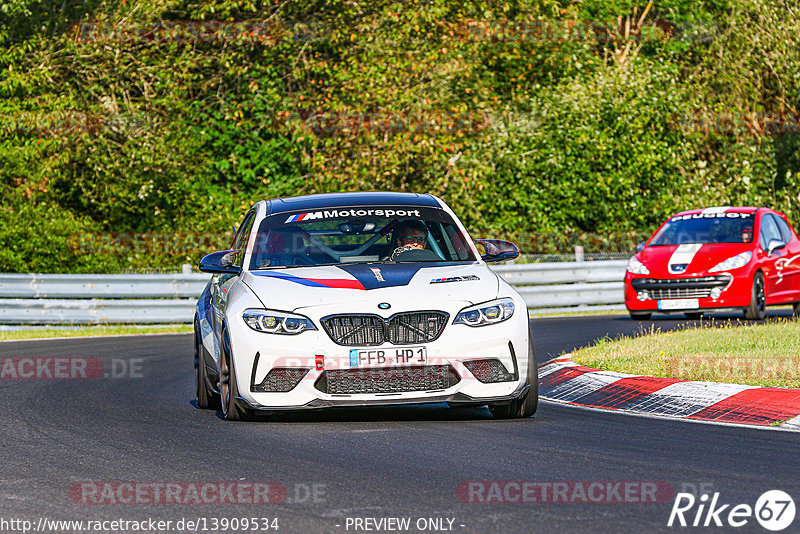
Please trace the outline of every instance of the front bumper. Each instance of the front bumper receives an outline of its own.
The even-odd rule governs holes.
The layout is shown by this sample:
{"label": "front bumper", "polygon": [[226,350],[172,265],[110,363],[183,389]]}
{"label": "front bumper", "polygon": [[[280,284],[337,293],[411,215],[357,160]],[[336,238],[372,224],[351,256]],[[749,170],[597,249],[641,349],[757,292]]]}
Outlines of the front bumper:
{"label": "front bumper", "polygon": [[460,393],[449,395],[431,395],[424,397],[389,399],[337,399],[333,400],[317,399],[311,401],[304,405],[292,406],[266,406],[253,404],[243,397],[237,397],[237,402],[245,408],[265,414],[276,413],[298,410],[324,410],[334,408],[388,406],[432,404],[446,402],[451,405],[463,405],[467,406],[479,404],[499,404],[512,401],[527,393],[530,388],[530,384],[520,386],[510,394],[505,396],[483,397],[476,398]]}
{"label": "front bumper", "polygon": [[[745,308],[750,304],[752,280],[749,276],[734,276],[729,273],[713,273],[700,276],[664,277],[649,275],[634,275],[626,272],[625,283],[625,303],[628,310],[636,312],[660,312],[665,313],[704,310],[721,310]],[[659,301],[669,307],[670,301],[676,303],[679,299],[697,299],[698,307],[660,308]],[[719,291],[718,297],[712,290]]]}
{"label": "front bumper", "polygon": [[[386,343],[380,346],[356,347],[336,345],[323,329],[307,331],[295,336],[267,334],[253,331],[235,317],[229,317],[229,329],[240,405],[258,411],[326,408],[338,406],[357,406],[436,403],[445,402],[470,404],[481,403],[500,403],[520,397],[527,387],[529,328],[523,303],[511,319],[501,323],[479,327],[452,324],[456,314],[451,309],[447,325],[437,340],[426,344],[392,345]],[[422,389],[411,391],[387,391],[368,393],[330,393],[319,384],[332,373],[350,370],[350,351],[354,349],[391,351],[422,346],[427,349],[427,366],[448,366],[454,373],[457,379],[433,389]],[[295,386],[288,391],[259,391],[259,387],[271,371],[285,368],[306,370]],[[500,382],[483,382],[464,363],[470,360],[498,360],[511,376]],[[368,365],[354,368],[360,370],[375,370],[379,373],[407,372],[413,365]],[[307,314],[318,327],[320,317]],[[361,310],[347,310],[357,313]]]}

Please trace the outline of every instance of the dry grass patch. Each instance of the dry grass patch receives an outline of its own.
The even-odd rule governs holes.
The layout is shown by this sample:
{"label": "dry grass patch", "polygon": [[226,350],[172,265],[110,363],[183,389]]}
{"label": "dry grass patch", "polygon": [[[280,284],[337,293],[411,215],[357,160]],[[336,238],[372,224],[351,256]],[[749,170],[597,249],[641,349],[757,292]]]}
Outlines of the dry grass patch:
{"label": "dry grass patch", "polygon": [[192,331],[192,325],[154,325],[150,326],[122,325],[112,326],[86,326],[70,328],[37,328],[21,330],[12,330],[0,331],[0,341],[22,340],[31,339],[77,337],[119,335],[137,335],[157,333],[183,333]]}

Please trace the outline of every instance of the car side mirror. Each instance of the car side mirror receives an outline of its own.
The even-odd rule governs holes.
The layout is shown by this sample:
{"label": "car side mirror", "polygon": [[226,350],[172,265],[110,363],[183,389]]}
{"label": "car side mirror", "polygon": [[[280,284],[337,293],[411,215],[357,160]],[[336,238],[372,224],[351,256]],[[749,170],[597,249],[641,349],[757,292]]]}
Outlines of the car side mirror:
{"label": "car side mirror", "polygon": [[774,251],[779,250],[785,248],[786,244],[782,241],[777,239],[771,239],[768,244],[768,256],[772,255]]}
{"label": "car side mirror", "polygon": [[492,239],[476,239],[475,243],[483,252],[481,256],[482,260],[488,263],[513,260],[519,256],[519,250],[516,245],[508,241]]}
{"label": "car side mirror", "polygon": [[230,274],[237,275],[241,273],[242,268],[233,264],[234,259],[239,251],[235,250],[228,250],[213,253],[205,256],[200,262],[199,267],[200,271],[215,274]]}
{"label": "car side mirror", "polygon": [[646,242],[642,242],[638,244],[637,244],[635,248],[635,251],[638,252],[642,251],[645,247],[646,246]]}

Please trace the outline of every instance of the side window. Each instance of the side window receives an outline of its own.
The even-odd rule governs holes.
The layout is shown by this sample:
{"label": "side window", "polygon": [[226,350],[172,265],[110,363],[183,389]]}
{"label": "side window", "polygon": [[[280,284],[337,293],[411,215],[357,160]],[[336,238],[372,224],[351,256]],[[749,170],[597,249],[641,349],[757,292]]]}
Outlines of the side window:
{"label": "side window", "polygon": [[763,250],[768,250],[769,242],[774,239],[782,240],[780,232],[772,214],[765,214],[762,219],[761,223],[760,238],[760,244]]}
{"label": "side window", "polygon": [[788,244],[791,240],[792,236],[790,228],[786,222],[780,216],[776,216],[772,215],[776,221],[783,241]]}
{"label": "side window", "polygon": [[249,237],[255,218],[255,211],[250,211],[238,230],[233,249],[238,250],[238,252],[234,261],[234,265],[243,266],[243,262]]}
{"label": "side window", "polygon": [[451,225],[447,225],[446,231],[450,239],[448,240],[452,243],[452,247],[447,248],[454,248],[455,257],[459,260],[465,260],[469,258],[469,248],[465,242],[463,236]]}

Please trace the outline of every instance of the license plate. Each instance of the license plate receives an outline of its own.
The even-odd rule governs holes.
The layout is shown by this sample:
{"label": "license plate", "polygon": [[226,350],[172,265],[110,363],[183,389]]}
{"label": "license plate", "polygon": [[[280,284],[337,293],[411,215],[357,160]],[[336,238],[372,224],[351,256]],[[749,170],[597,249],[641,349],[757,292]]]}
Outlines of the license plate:
{"label": "license plate", "polygon": [[349,358],[350,368],[369,367],[384,367],[425,365],[427,362],[427,349],[424,347],[396,347],[376,349],[351,349],[349,353]]}
{"label": "license plate", "polygon": [[657,306],[659,310],[678,310],[695,309],[699,308],[699,299],[672,299],[658,300]]}

